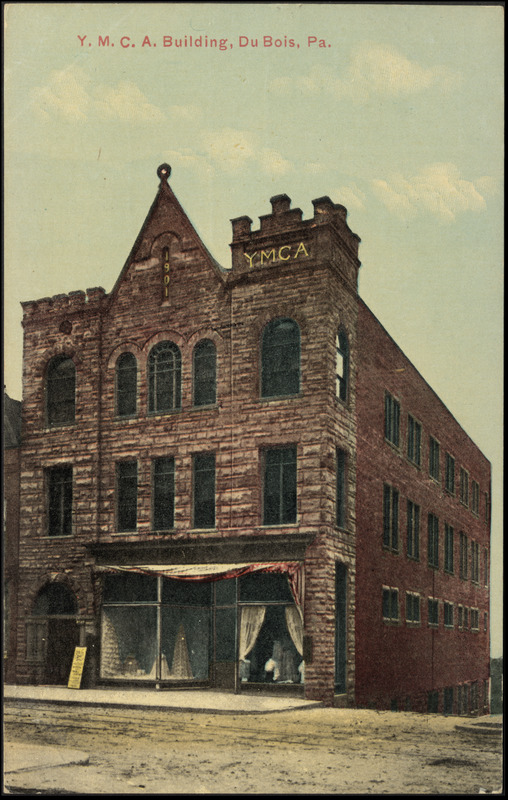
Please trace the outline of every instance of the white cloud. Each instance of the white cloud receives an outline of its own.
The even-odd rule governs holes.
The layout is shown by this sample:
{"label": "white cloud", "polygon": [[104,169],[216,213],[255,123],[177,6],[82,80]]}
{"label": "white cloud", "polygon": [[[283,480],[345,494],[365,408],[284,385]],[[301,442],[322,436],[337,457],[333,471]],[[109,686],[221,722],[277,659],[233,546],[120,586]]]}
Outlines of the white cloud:
{"label": "white cloud", "polygon": [[422,212],[429,212],[446,221],[454,221],[457,214],[468,211],[482,211],[486,205],[482,189],[486,195],[485,187],[492,189],[492,179],[484,177],[475,182],[462,179],[457,167],[450,163],[435,163],[422,168],[418,174],[407,178],[400,174],[391,175],[388,180],[378,179],[372,181],[372,186],[375,194],[390,211],[401,217],[413,217]]}
{"label": "white cloud", "polygon": [[292,170],[293,168],[291,163],[285,159],[276,151],[268,149],[265,149],[261,151],[259,158],[261,168],[266,174],[277,176],[286,174]]}
{"label": "white cloud", "polygon": [[86,119],[91,105],[91,97],[86,87],[87,81],[85,73],[75,66],[65,70],[51,72],[50,82],[45,86],[34,88],[31,93],[31,100],[36,112],[43,117],[48,118],[54,116],[59,116],[69,121],[81,121]]}
{"label": "white cloud", "polygon": [[337,197],[340,204],[345,206],[348,210],[350,209],[363,210],[366,197],[365,193],[354,184],[351,186],[342,186],[334,193],[334,197]]}
{"label": "white cloud", "polygon": [[447,92],[456,85],[460,77],[444,66],[425,67],[407,57],[393,48],[385,45],[369,43],[364,43],[352,52],[350,62],[341,75],[326,67],[314,66],[307,75],[294,78],[283,76],[273,80],[270,85],[270,90],[276,93],[287,93],[293,90],[309,95],[324,94],[337,98],[346,98],[360,103],[372,95],[398,97],[423,91],[435,86]]}
{"label": "white cloud", "polygon": [[257,135],[249,131],[230,128],[223,128],[215,131],[210,131],[202,134],[203,148],[207,157],[216,168],[232,173],[239,172],[247,166],[257,166],[266,174],[273,176],[285,175],[293,169],[293,165],[276,150],[260,147]]}
{"label": "white cloud", "polygon": [[94,92],[94,110],[101,115],[125,121],[158,122],[164,120],[164,114],[155,106],[149,102],[137,86],[130,82],[121,82],[114,87],[98,86]]}
{"label": "white cloud", "polygon": [[133,82],[120,82],[114,86],[99,84],[94,86],[88,75],[81,68],[71,65],[68,69],[52,72],[47,86],[37,87],[31,93],[32,104],[36,113],[45,118],[59,117],[69,122],[82,122],[93,117],[107,118],[130,122],[159,122],[165,119],[163,112],[157,107],[150,103],[138,87]]}
{"label": "white cloud", "polygon": [[218,164],[228,172],[235,172],[242,168],[247,162],[255,158],[255,143],[253,135],[247,131],[241,131],[230,128],[223,128],[223,129],[202,134],[203,144],[206,152],[210,159]]}

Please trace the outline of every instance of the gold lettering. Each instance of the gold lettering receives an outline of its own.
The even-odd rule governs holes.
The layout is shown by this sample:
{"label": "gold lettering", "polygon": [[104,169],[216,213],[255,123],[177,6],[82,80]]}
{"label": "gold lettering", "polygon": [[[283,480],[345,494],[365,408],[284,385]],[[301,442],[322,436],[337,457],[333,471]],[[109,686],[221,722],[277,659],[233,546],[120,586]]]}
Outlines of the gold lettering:
{"label": "gold lettering", "polygon": [[282,251],[285,250],[291,251],[290,250],[290,246],[281,246],[283,247],[279,248],[278,254],[278,258],[285,261],[290,259],[290,252],[289,253],[286,257],[282,255]]}
{"label": "gold lettering", "polygon": [[269,260],[271,255],[272,257],[273,255],[273,261],[275,261],[275,249],[271,249],[273,250],[267,252],[263,250],[261,252],[261,264],[263,264],[263,257],[266,256],[266,259]]}
{"label": "gold lettering", "polygon": [[170,277],[169,275],[165,275],[164,278],[164,285],[168,285],[170,281]]}
{"label": "gold lettering", "polygon": [[297,259],[300,253],[303,252],[308,258],[308,253],[303,242],[300,242],[300,243],[294,256],[294,259]]}
{"label": "gold lettering", "polygon": [[164,268],[166,272],[168,272],[170,268],[170,266],[168,262],[167,261],[164,265]]}
{"label": "gold lettering", "polygon": [[252,269],[253,265],[252,262],[254,257],[257,255],[257,251],[250,256],[246,253],[244,253],[244,255],[249,261],[249,267],[251,267]]}

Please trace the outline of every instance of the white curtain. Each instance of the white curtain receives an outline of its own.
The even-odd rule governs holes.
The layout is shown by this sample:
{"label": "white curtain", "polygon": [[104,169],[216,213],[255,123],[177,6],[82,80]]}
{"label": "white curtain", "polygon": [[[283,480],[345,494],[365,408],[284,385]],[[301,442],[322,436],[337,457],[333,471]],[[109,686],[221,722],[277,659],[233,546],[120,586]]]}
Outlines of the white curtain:
{"label": "white curtain", "polygon": [[285,606],[285,614],[287,627],[294,645],[300,655],[303,655],[303,626],[301,614],[299,610],[296,606]]}
{"label": "white curtain", "polygon": [[244,606],[241,610],[240,632],[239,651],[239,659],[243,661],[254,646],[265,617],[266,611],[266,606]]}

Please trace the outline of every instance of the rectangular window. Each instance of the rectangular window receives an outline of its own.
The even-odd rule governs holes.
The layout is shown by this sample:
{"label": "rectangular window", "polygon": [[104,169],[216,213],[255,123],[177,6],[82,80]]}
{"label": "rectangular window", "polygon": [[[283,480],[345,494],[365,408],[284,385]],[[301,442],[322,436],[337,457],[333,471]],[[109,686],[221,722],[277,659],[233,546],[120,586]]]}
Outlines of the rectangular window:
{"label": "rectangular window", "polygon": [[452,575],[454,571],[454,531],[453,527],[445,523],[444,530],[444,570]]}
{"label": "rectangular window", "polygon": [[471,711],[473,712],[478,710],[478,682],[476,681],[471,684],[470,690],[471,704]]}
{"label": "rectangular window", "polygon": [[429,512],[428,517],[428,565],[434,568],[439,568],[439,522],[437,517],[433,514]]}
{"label": "rectangular window", "polygon": [[489,553],[487,548],[484,548],[484,586],[488,588],[489,580]]}
{"label": "rectangular window", "polygon": [[484,612],[484,632],[487,633],[488,631],[488,616],[487,612]]}
{"label": "rectangular window", "polygon": [[73,481],[73,467],[65,465],[51,468],[46,471],[47,481],[48,503],[48,535],[56,537],[59,536],[68,536],[72,534]]}
{"label": "rectangular window", "polygon": [[463,606],[459,604],[458,609],[458,628],[461,629],[463,628]]}
{"label": "rectangular window", "polygon": [[419,560],[419,536],[420,514],[420,507],[416,504],[408,500],[407,503],[407,556],[416,560]]}
{"label": "rectangular window", "polygon": [[463,615],[463,627],[466,631],[469,627],[469,608],[464,606]]}
{"label": "rectangular window", "polygon": [[479,544],[472,541],[471,544],[471,580],[475,583],[479,583]]}
{"label": "rectangular window", "polygon": [[215,528],[215,453],[201,453],[193,455],[193,528]]}
{"label": "rectangular window", "polygon": [[388,548],[396,552],[398,551],[398,524],[399,502],[399,494],[398,490],[391,486],[385,484],[383,498],[383,546]]}
{"label": "rectangular window", "polygon": [[429,473],[430,477],[439,482],[440,474],[440,446],[438,442],[431,435],[429,438]]}
{"label": "rectangular window", "polygon": [[438,713],[439,703],[439,690],[434,690],[429,692],[428,691],[427,700],[427,713]]}
{"label": "rectangular window", "polygon": [[429,625],[438,625],[439,621],[439,601],[433,598],[428,598],[428,621]]}
{"label": "rectangular window", "polygon": [[475,631],[479,631],[479,610],[474,608],[473,607],[470,611],[471,630]]}
{"label": "rectangular window", "polygon": [[174,508],[175,478],[174,457],[162,457],[153,460],[153,526],[154,530],[167,530],[174,528]]}
{"label": "rectangular window", "polygon": [[385,439],[397,447],[399,447],[400,435],[400,403],[388,393],[385,394]]}
{"label": "rectangular window", "polygon": [[266,451],[264,455],[264,492],[263,525],[279,525],[296,523],[297,517],[297,454],[296,447],[292,447],[271,449]]}
{"label": "rectangular window", "polygon": [[454,626],[453,604],[449,602],[444,602],[444,626],[450,628]]}
{"label": "rectangular window", "polygon": [[448,453],[446,453],[445,480],[445,490],[451,494],[455,494],[455,459]]}
{"label": "rectangular window", "polygon": [[138,482],[137,467],[137,461],[126,461],[117,463],[116,467],[117,487],[117,528],[119,532],[136,530],[137,524],[137,486]]}
{"label": "rectangular window", "polygon": [[489,493],[487,492],[486,491],[484,495],[485,499],[485,523],[488,524],[490,520],[490,500]]}
{"label": "rectangular window", "polygon": [[471,486],[471,510],[475,515],[479,515],[479,483],[472,479]]}
{"label": "rectangular window", "polygon": [[454,691],[453,687],[445,687],[443,695],[443,713],[446,715],[452,715],[453,713],[454,695]]}
{"label": "rectangular window", "polygon": [[336,454],[336,525],[340,528],[346,528],[347,524],[347,511],[346,496],[347,488],[346,477],[347,473],[346,466],[346,454],[343,450],[337,449]]}
{"label": "rectangular window", "polygon": [[420,597],[418,594],[410,592],[406,592],[406,621],[412,623],[420,623],[421,619],[420,614]]}
{"label": "rectangular window", "polygon": [[468,575],[468,543],[467,536],[462,532],[460,532],[459,537],[459,575],[461,579],[467,579]]}
{"label": "rectangular window", "polygon": [[469,474],[465,469],[461,467],[459,475],[459,481],[460,501],[463,505],[468,506],[469,504]]}
{"label": "rectangular window", "polygon": [[422,432],[421,424],[414,419],[411,415],[408,415],[407,449],[408,459],[418,466],[421,466],[421,430]]}
{"label": "rectangular window", "polygon": [[382,596],[382,610],[383,620],[387,622],[398,623],[399,621],[399,594],[398,589],[389,587],[383,587]]}

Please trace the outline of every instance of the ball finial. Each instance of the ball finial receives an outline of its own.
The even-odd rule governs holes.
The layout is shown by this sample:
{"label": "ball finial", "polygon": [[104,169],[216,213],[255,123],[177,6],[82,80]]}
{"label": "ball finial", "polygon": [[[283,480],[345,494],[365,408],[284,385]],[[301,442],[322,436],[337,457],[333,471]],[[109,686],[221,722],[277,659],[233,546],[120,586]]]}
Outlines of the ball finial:
{"label": "ball finial", "polygon": [[157,174],[161,181],[165,182],[169,179],[171,172],[171,168],[168,164],[164,163],[159,166],[157,170]]}

